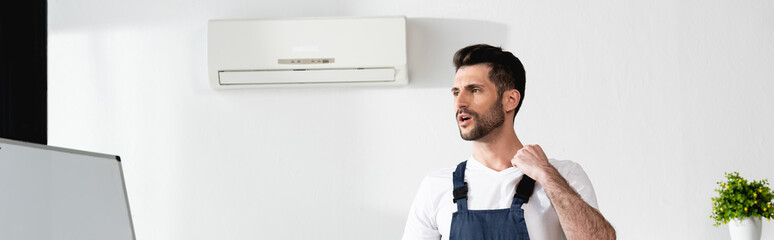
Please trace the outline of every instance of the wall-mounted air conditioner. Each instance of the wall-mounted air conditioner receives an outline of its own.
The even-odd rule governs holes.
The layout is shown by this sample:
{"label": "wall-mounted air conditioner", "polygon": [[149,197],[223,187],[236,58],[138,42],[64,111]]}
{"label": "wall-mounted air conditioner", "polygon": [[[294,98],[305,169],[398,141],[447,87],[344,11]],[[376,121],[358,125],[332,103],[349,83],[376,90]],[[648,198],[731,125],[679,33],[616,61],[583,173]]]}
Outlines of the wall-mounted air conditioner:
{"label": "wall-mounted air conditioner", "polygon": [[406,19],[402,16],[397,17],[357,17],[233,20],[210,20],[208,24],[208,68],[209,79],[213,88],[219,89],[252,87],[337,85],[404,85],[408,83],[406,48]]}

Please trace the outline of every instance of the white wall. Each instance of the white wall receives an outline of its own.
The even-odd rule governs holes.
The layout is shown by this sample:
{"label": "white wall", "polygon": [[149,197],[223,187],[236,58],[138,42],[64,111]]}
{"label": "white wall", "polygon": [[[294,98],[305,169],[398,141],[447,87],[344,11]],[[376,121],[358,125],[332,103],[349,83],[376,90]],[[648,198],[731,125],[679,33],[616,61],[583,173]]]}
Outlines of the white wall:
{"label": "white wall", "polygon": [[[774,4],[770,1],[477,1],[390,1],[356,0],[281,1],[209,0],[182,1],[50,0],[49,7],[49,143],[53,145],[121,155],[138,239],[397,239],[401,235],[406,214],[422,176],[433,169],[451,166],[470,155],[469,143],[460,140],[453,118],[449,88],[452,80],[451,53],[467,44],[484,42],[502,46],[516,53],[526,65],[528,79],[525,104],[516,121],[516,131],[525,143],[540,143],[553,158],[579,161],[594,182],[603,214],[614,224],[621,239],[728,239],[726,227],[713,227],[709,217],[715,182],[722,180],[723,171],[738,171],[750,179],[774,178],[774,93],[774,29]],[[409,34],[410,85],[402,87],[255,89],[217,92],[208,87],[206,69],[206,23],[207,19],[315,16],[368,16],[372,15],[407,15]],[[764,240],[774,237],[774,224],[764,222]]]}

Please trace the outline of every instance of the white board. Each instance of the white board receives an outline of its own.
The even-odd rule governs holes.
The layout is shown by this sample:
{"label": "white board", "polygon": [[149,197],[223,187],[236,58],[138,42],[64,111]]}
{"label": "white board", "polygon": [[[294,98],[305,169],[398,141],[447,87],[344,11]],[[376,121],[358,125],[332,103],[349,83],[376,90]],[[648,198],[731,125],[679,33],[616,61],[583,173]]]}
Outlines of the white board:
{"label": "white board", "polygon": [[0,239],[16,239],[20,240],[33,239],[72,240],[105,239],[120,240],[124,239],[131,240],[135,239],[119,156],[87,152],[16,141],[0,138]]}

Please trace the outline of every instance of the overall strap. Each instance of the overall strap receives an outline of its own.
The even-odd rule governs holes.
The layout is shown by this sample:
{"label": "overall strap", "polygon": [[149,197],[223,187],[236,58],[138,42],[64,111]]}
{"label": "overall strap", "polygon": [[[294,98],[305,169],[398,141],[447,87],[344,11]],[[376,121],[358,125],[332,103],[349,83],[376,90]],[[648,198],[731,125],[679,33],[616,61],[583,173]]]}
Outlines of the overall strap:
{"label": "overall strap", "polygon": [[524,174],[517,186],[516,193],[512,204],[511,209],[520,209],[522,204],[527,203],[534,190],[535,180]]}
{"label": "overall strap", "polygon": [[466,169],[466,161],[462,161],[457,167],[453,174],[453,187],[454,185],[453,196],[454,196],[453,201],[457,205],[458,211],[467,211],[467,193],[468,191],[467,184],[464,180],[464,173]]}

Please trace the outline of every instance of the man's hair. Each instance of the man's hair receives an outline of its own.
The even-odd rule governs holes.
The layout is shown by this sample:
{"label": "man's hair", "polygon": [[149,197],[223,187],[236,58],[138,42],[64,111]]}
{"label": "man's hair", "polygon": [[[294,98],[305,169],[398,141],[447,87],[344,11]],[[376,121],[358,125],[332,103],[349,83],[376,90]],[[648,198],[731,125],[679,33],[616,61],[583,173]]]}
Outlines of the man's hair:
{"label": "man's hair", "polygon": [[525,70],[520,60],[511,53],[507,51],[503,51],[502,48],[484,44],[478,44],[465,47],[457,51],[454,56],[453,60],[456,70],[463,66],[467,66],[479,64],[485,64],[491,67],[488,76],[497,88],[499,98],[501,98],[503,93],[507,90],[514,89],[520,93],[520,98],[514,113],[514,119],[522,104],[525,94]]}

